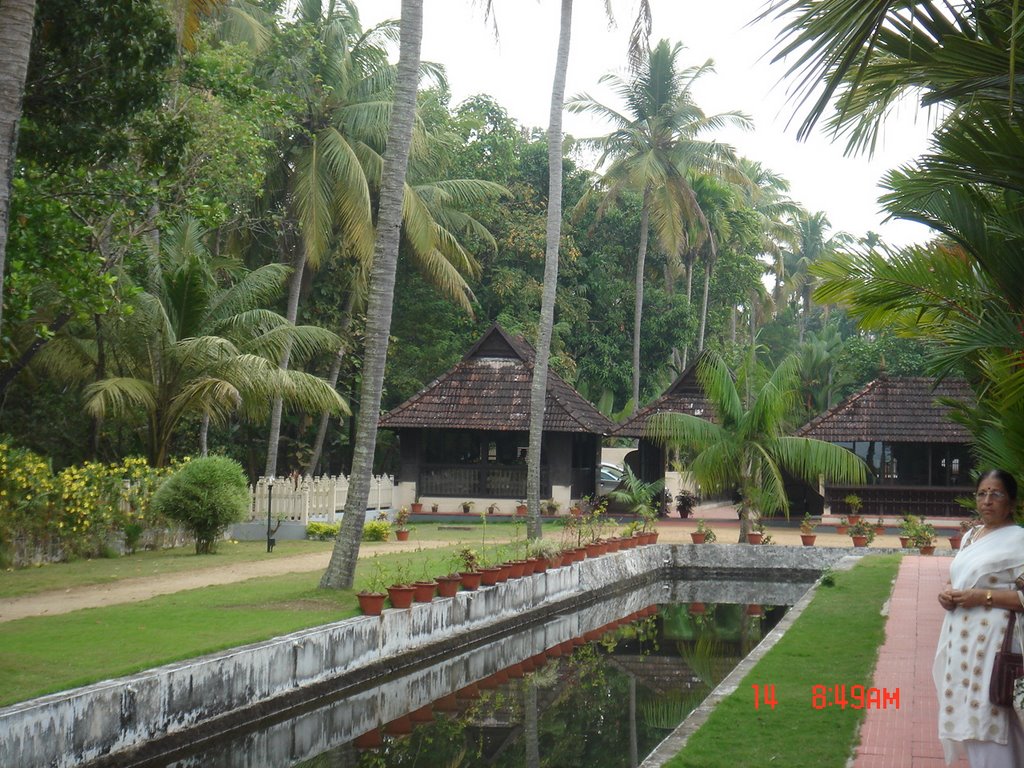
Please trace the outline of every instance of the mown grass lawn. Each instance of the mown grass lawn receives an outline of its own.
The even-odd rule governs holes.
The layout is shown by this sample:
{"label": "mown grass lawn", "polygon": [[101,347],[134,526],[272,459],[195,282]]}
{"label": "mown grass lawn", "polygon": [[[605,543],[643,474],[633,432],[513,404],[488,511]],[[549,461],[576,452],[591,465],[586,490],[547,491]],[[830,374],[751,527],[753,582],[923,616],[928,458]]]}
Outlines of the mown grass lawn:
{"label": "mown grass lawn", "polygon": [[[853,747],[857,729],[865,714],[864,709],[831,707],[819,710],[812,706],[813,686],[843,684],[870,687],[879,647],[883,641],[885,619],[880,610],[889,596],[901,556],[880,555],[863,558],[854,569],[834,574],[835,586],[821,586],[808,607],[772,649],[760,660],[732,694],[719,703],[704,725],[691,737],[682,751],[665,766],[669,768],[729,768],[776,765],[788,768],[844,768]],[[773,685],[776,705],[754,707],[753,685]]]}

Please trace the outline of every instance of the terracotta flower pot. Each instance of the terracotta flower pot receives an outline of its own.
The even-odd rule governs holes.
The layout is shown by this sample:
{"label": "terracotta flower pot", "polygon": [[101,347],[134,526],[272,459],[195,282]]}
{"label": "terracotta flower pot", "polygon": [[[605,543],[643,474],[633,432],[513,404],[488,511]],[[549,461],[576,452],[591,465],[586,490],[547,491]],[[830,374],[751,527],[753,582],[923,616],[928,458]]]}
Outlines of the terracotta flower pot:
{"label": "terracotta flower pot", "polygon": [[691,532],[690,535],[693,544],[701,544],[705,543],[706,534],[702,532]]}
{"label": "terracotta flower pot", "polygon": [[751,532],[747,534],[747,543],[755,545],[762,543],[763,538],[763,534],[759,532]]}
{"label": "terracotta flower pot", "polygon": [[485,567],[480,569],[481,579],[481,584],[484,586],[493,586],[497,584],[502,570],[500,567]]}
{"label": "terracotta flower pot", "polygon": [[396,540],[401,541],[408,541],[410,532],[408,529],[400,529],[395,531]]}
{"label": "terracotta flower pot", "polygon": [[957,550],[961,547],[962,536],[960,535],[949,537],[950,546],[953,550]]}
{"label": "terracotta flower pot", "polygon": [[900,536],[899,538],[902,548],[911,548],[910,541],[910,537],[904,536]]}
{"label": "terracotta flower pot", "polygon": [[848,533],[849,526],[845,525],[836,525],[836,533],[842,535]]}
{"label": "terracotta flower pot", "polygon": [[850,538],[852,538],[853,546],[858,547],[866,547],[868,542],[868,537],[865,535],[854,535]]}
{"label": "terracotta flower pot", "polygon": [[540,558],[535,557],[533,558],[528,558],[525,562],[524,571],[524,575],[531,575],[535,573],[539,573],[546,569],[546,562]]}
{"label": "terracotta flower pot", "polygon": [[414,583],[414,602],[431,602],[438,587],[438,583],[434,581],[422,581]]}
{"label": "terracotta flower pot", "polygon": [[389,735],[398,736],[404,736],[412,733],[412,721],[407,713],[384,725],[384,732]]}
{"label": "terracotta flower pot", "polygon": [[547,569],[557,569],[563,565],[564,557],[563,553],[558,553],[548,558],[547,559]]}
{"label": "terracotta flower pot", "polygon": [[929,545],[920,547],[920,553],[923,555],[933,555],[935,550],[935,545]]}
{"label": "terracotta flower pot", "polygon": [[800,534],[803,546],[813,546],[815,542],[816,538],[816,534]]}
{"label": "terracotta flower pot", "polygon": [[415,502],[410,505],[410,509],[412,514],[418,514],[422,513],[423,508],[423,504],[420,502]]}
{"label": "terracotta flower pot", "polygon": [[516,510],[516,516],[526,516],[529,508],[525,505],[517,505]]}
{"label": "terracotta flower pot", "polygon": [[457,593],[462,582],[462,577],[456,574],[442,576],[437,578],[437,589],[439,597],[454,597]]}
{"label": "terracotta flower pot", "polygon": [[358,736],[353,741],[353,745],[358,749],[375,749],[383,746],[383,740],[380,728],[375,728]]}
{"label": "terracotta flower pot", "polygon": [[415,587],[408,585],[392,585],[387,588],[389,597],[392,607],[402,609],[411,607],[415,593]]}
{"label": "terracotta flower pot", "polygon": [[473,571],[469,572],[460,572],[462,588],[470,591],[478,589],[481,583],[481,574],[477,571]]}
{"label": "terracotta flower pot", "polygon": [[525,570],[525,561],[518,560],[514,561],[510,561],[508,564],[510,568],[510,578],[520,578],[524,576]]}
{"label": "terracotta flower pot", "polygon": [[383,593],[367,592],[359,592],[357,598],[361,611],[366,615],[372,615],[379,616],[382,612],[387,595]]}

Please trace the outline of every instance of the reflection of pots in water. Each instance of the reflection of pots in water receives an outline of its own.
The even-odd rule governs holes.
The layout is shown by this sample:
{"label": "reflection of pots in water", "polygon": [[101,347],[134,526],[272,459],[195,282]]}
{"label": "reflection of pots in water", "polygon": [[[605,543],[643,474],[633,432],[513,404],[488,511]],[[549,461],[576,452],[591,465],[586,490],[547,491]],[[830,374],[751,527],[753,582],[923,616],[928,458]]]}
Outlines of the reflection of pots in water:
{"label": "reflection of pots in water", "polygon": [[410,716],[406,714],[388,723],[384,727],[384,732],[389,735],[396,736],[404,736],[412,733],[412,722]]}
{"label": "reflection of pots in water", "polygon": [[698,615],[704,614],[706,611],[706,605],[702,602],[691,602],[688,609],[691,614]]}
{"label": "reflection of pots in water", "polygon": [[356,737],[353,741],[353,745],[358,749],[375,749],[383,746],[383,739],[380,728],[375,728]]}
{"label": "reflection of pots in water", "polygon": [[455,692],[456,697],[460,699],[467,699],[478,698],[480,694],[478,685],[476,683],[472,683]]}
{"label": "reflection of pots in water", "polygon": [[432,705],[428,704],[410,713],[409,716],[410,720],[414,723],[427,723],[434,720]]}
{"label": "reflection of pots in water", "polygon": [[746,607],[746,614],[750,616],[759,616],[763,615],[763,609],[761,605],[757,604],[748,604]]}
{"label": "reflection of pots in water", "polygon": [[433,704],[433,709],[438,712],[452,712],[458,710],[458,705],[456,693],[451,693],[436,700]]}

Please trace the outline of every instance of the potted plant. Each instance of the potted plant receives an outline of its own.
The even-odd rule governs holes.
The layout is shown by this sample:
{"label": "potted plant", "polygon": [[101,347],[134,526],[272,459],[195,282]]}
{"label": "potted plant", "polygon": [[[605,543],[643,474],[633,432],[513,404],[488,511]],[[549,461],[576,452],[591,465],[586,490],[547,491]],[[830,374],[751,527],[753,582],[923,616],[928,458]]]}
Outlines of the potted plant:
{"label": "potted plant", "polygon": [[874,527],[865,520],[858,520],[857,522],[850,525],[849,532],[855,547],[862,547],[866,546],[872,542],[875,536]]}
{"label": "potted plant", "polygon": [[433,514],[438,514],[439,510],[439,505],[436,501],[431,504],[431,510]]}
{"label": "potted plant", "polygon": [[412,583],[412,579],[407,565],[401,564],[397,564],[394,570],[394,581],[387,589],[389,599],[393,608],[409,608],[412,604],[415,593],[415,588]]}
{"label": "potted plant", "polygon": [[880,515],[875,522],[874,529],[874,533],[877,535],[884,535],[886,526],[884,520]]}
{"label": "potted plant", "polygon": [[849,522],[851,525],[860,520],[860,510],[862,507],[862,499],[856,494],[851,493],[844,497],[844,501],[847,505],[850,511],[849,514]]}
{"label": "potted plant", "polygon": [[480,562],[477,553],[472,549],[468,547],[464,547],[457,555],[460,568],[459,574],[461,578],[462,587],[467,590],[475,590],[480,587],[481,575],[479,572]]}
{"label": "potted plant", "polygon": [[412,508],[412,513],[417,514],[421,513],[423,505],[420,500],[419,492],[417,491],[414,498],[414,501],[411,506]]}
{"label": "potted plant", "polygon": [[614,501],[625,504],[628,512],[635,514],[642,523],[642,533],[649,535],[643,543],[654,543],[657,539],[657,532],[655,528],[658,513],[657,498],[661,490],[663,481],[659,480],[648,483],[636,476],[627,465],[622,478],[622,485],[608,494]]}
{"label": "potted plant", "polygon": [[409,531],[408,524],[410,513],[408,507],[402,506],[396,515],[395,522],[395,532],[397,541],[406,541],[409,537]]}
{"label": "potted plant", "polygon": [[836,527],[836,533],[842,535],[847,533],[849,529],[849,520],[847,516],[841,516],[838,523]]}
{"label": "potted plant", "polygon": [[436,578],[438,597],[454,597],[457,593],[462,583],[462,576],[457,572],[453,572]]}
{"label": "potted plant", "polygon": [[463,514],[468,514],[471,512],[472,508],[476,503],[472,501],[463,501],[461,504]]}
{"label": "potted plant", "polygon": [[712,543],[716,541],[717,537],[714,531],[709,527],[703,519],[697,520],[697,527],[695,531],[690,534],[692,540],[694,544]]}
{"label": "potted plant", "polygon": [[762,517],[759,516],[753,524],[753,529],[747,533],[747,543],[755,545],[761,544],[763,541],[765,528]]}
{"label": "potted plant", "polygon": [[560,503],[551,498],[541,502],[541,513],[552,516],[557,515],[560,508]]}
{"label": "potted plant", "polygon": [[909,513],[903,513],[899,529],[899,539],[903,548],[911,548],[913,538],[917,528],[921,522],[919,518]]}
{"label": "potted plant", "polygon": [[425,563],[421,572],[420,578],[413,583],[415,589],[414,596],[414,602],[431,602],[437,590],[438,583],[430,574]]}
{"label": "potted plant", "polygon": [[528,541],[527,546],[527,558],[536,560],[535,572],[540,573],[545,572],[547,568],[555,568],[561,566],[561,554],[556,544],[552,541],[541,538]]}
{"label": "potted plant", "polygon": [[816,535],[814,531],[817,526],[817,522],[811,517],[809,513],[806,512],[800,524],[800,535],[803,546],[813,546],[816,539]]}
{"label": "potted plant", "polygon": [[526,516],[528,512],[528,508],[527,504],[525,500],[517,500],[516,511],[516,516]]}
{"label": "potted plant", "polygon": [[922,555],[930,555],[934,553],[936,536],[934,527],[928,523],[921,522],[915,527],[915,531],[911,537],[911,545],[919,549]]}
{"label": "potted plant", "polygon": [[680,518],[684,519],[689,517],[697,503],[697,499],[696,495],[687,490],[683,489],[675,497],[675,508]]}
{"label": "potted plant", "polygon": [[371,569],[369,578],[364,589],[357,593],[357,598],[362,614],[379,616],[382,612],[387,595],[383,569],[379,561],[375,560]]}

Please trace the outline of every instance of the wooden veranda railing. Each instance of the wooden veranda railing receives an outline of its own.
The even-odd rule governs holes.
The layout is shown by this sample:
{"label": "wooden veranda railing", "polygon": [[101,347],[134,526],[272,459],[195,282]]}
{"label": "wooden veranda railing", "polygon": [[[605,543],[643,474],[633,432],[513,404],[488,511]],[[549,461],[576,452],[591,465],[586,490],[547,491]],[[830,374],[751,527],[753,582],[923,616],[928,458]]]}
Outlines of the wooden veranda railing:
{"label": "wooden veranda railing", "polygon": [[[527,468],[523,465],[504,465],[482,464],[476,465],[454,464],[422,464],[420,468],[417,488],[421,496],[441,496],[448,497],[525,499]],[[546,497],[551,495],[548,467],[541,466],[541,496]]]}
{"label": "wooden veranda railing", "polygon": [[826,500],[833,514],[848,514],[850,510],[843,500],[848,494],[856,494],[862,501],[861,515],[870,518],[876,518],[880,516],[899,516],[905,513],[921,516],[964,516],[968,512],[955,500],[959,497],[970,496],[973,489],[967,486],[915,486],[873,485],[869,486],[826,486]]}

